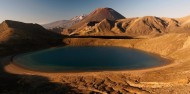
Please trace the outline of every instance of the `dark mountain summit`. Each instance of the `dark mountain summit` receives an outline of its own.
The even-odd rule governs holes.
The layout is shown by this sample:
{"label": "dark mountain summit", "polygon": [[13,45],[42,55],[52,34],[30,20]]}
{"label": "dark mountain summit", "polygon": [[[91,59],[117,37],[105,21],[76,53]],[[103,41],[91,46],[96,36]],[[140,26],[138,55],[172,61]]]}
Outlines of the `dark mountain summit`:
{"label": "dark mountain summit", "polygon": [[116,11],[111,8],[99,8],[95,10],[88,15],[82,20],[78,23],[72,26],[73,27],[70,27],[75,29],[81,27],[81,25],[85,24],[86,23],[90,23],[88,22],[94,21],[99,22],[105,19],[107,19],[113,21],[120,19],[125,19],[125,17],[120,14]]}

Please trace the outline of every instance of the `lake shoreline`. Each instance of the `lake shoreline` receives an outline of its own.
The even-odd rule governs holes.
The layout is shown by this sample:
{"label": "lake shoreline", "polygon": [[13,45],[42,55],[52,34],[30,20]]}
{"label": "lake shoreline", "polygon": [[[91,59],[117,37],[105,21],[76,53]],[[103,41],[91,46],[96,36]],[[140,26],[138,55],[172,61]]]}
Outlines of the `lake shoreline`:
{"label": "lake shoreline", "polygon": [[[41,71],[29,69],[22,66],[14,63],[14,60],[15,56],[17,56],[17,55],[11,56],[8,63],[9,63],[5,68],[6,71],[12,73],[12,72],[15,73],[19,73],[19,71],[22,71],[27,72],[32,74],[33,73],[43,73],[47,74],[46,73],[50,74],[59,73],[72,73],[70,74],[75,73],[73,74],[78,73],[92,73],[107,72],[117,72],[115,73],[119,72],[117,73],[124,72],[142,72],[153,71],[165,68],[171,67],[177,64],[178,63],[175,63],[173,59],[169,58],[171,59],[169,59],[165,57],[154,53],[149,53],[152,55],[156,56],[160,58],[162,58],[165,63],[162,64],[162,65],[145,68],[135,69],[131,69],[115,70],[108,70],[92,71],[69,71],[57,72]],[[135,49],[136,50],[142,51],[143,50]],[[128,49],[132,49],[134,48],[130,48]],[[122,47],[125,48],[127,47]],[[18,72],[16,71],[19,70]],[[115,47],[117,47],[116,45]],[[47,50],[46,48],[45,50]],[[145,52],[144,50],[143,52]],[[17,70],[14,70],[15,69]]]}
{"label": "lake shoreline", "polygon": [[[17,56],[22,56],[23,54],[12,56],[10,59],[11,64],[13,64],[13,65],[21,68],[25,70],[35,71],[36,72],[51,73],[75,73],[90,72],[96,72],[109,71],[107,72],[112,71],[110,72],[117,71],[119,72],[124,71],[140,71],[144,70],[153,69],[160,67],[166,66],[172,64],[170,63],[174,61],[171,59],[167,59],[167,58],[156,54],[150,53],[148,53],[144,51],[137,49],[130,48],[124,47],[120,47],[122,48],[131,50],[138,51],[142,52],[151,56],[157,57],[161,59],[160,61],[163,62],[162,64],[154,66],[151,66],[146,68],[142,68],[126,69],[128,68],[124,69],[113,69],[115,68],[109,69],[103,69],[97,70],[99,69],[94,70],[90,70],[87,68],[88,69],[76,70],[70,70],[72,69],[67,70],[67,67],[65,70],[61,71],[56,71],[58,72],[49,70],[46,71],[46,70],[41,71],[37,69],[35,69],[27,68],[26,65],[22,65],[15,62],[18,62],[14,60],[17,58],[19,57]],[[88,46],[91,47],[111,47],[109,46]],[[117,46],[110,46],[113,47],[119,47]],[[58,47],[59,49],[63,47],[59,47]],[[69,46],[65,46],[67,47],[69,47]],[[50,49],[52,50],[51,47]],[[44,49],[47,50],[49,49]],[[27,54],[29,53],[24,53]],[[63,48],[64,47],[65,47],[64,45]],[[46,68],[48,68],[47,66]]]}
{"label": "lake shoreline", "polygon": [[22,71],[34,73],[46,73],[50,74],[53,73],[51,74],[58,73],[75,73],[73,74],[78,73],[93,73],[108,72],[144,72],[157,70],[170,67],[177,65],[179,63],[175,63],[174,60],[168,59],[167,60],[163,65],[146,68],[136,69],[131,69],[115,70],[108,70],[92,71],[75,71],[71,72],[73,71],[54,72],[36,71],[38,70],[35,71],[35,70],[25,68],[19,65],[15,64],[11,62],[11,58],[7,60],[9,60],[9,62],[3,62],[8,64],[5,68],[6,71],[12,73],[18,73],[16,72],[17,70]]}
{"label": "lake shoreline", "polygon": [[[162,57],[168,59],[168,64],[154,68],[143,69],[139,70],[123,71],[111,71],[93,72],[63,73],[48,73],[32,71],[26,70],[12,64],[9,63],[8,65],[4,67],[4,70],[9,73],[13,74],[26,75],[37,75],[45,77],[46,77],[51,80],[49,81],[60,83],[68,83],[75,87],[76,87],[82,90],[100,90],[93,86],[101,84],[114,89],[115,90],[121,90],[125,85],[128,90],[142,93],[142,92],[146,91],[150,93],[161,93],[165,94],[172,93],[169,91],[173,91],[177,92],[179,91],[182,93],[186,93],[190,91],[189,89],[190,87],[189,83],[190,73],[189,69],[190,67],[188,53],[188,48],[182,49],[184,41],[186,41],[186,36],[185,38],[183,34],[180,35],[176,34],[170,34],[170,36],[166,35],[163,37],[154,38],[149,40],[148,39],[138,40],[119,40],[89,39],[75,39],[69,40],[71,45],[75,46],[79,45],[83,46],[88,45],[93,45],[97,46],[101,45],[116,46],[131,48],[142,50],[149,53],[153,53]],[[156,44],[158,45],[153,44],[158,40],[164,40],[166,36],[167,40],[163,41],[161,46],[158,41]],[[179,38],[177,37],[183,37],[184,39],[185,40],[175,41]],[[169,43],[175,43],[170,46],[167,42],[169,41]],[[168,51],[167,47],[171,47]],[[180,44],[176,45],[176,42]],[[165,43],[167,45],[162,45]],[[174,41],[175,42],[170,42],[170,41]],[[182,52],[185,51],[185,53]],[[104,83],[102,83],[103,80]],[[10,57],[9,60],[10,62]]]}

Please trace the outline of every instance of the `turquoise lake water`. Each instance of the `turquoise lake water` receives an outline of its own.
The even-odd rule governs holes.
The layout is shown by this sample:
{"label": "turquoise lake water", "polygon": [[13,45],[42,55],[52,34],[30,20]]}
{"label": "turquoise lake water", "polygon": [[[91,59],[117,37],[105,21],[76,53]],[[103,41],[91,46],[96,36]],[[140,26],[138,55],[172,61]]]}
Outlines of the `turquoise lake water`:
{"label": "turquoise lake water", "polygon": [[165,60],[159,57],[152,54],[147,53],[138,50],[121,47],[108,47],[100,46],[102,47],[94,46],[74,47],[66,46],[68,47],[53,48],[35,52],[25,54],[17,56],[13,59],[15,64],[28,69],[38,71],[54,72],[75,71],[97,71],[118,70],[123,70],[140,69],[159,66],[165,64]]}

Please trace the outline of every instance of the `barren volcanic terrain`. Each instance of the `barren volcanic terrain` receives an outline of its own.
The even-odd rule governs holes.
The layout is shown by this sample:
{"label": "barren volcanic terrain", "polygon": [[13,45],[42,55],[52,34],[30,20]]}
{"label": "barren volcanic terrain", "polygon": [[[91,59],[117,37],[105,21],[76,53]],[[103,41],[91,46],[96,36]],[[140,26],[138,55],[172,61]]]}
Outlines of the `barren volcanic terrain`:
{"label": "barren volcanic terrain", "polygon": [[[189,24],[190,16],[179,18],[167,18],[150,16],[133,18],[126,18],[124,17],[114,10],[110,8],[99,8],[71,27],[62,33],[64,36],[58,34],[47,30],[36,24],[29,24],[13,21],[4,21],[0,26],[0,43],[2,52],[0,54],[2,56],[1,60],[0,73],[3,75],[0,75],[0,93],[7,94],[15,94],[15,92],[23,94],[33,94],[37,93],[44,94],[63,94],[67,93],[72,94],[78,93],[91,94],[129,94],[127,93],[138,94],[186,94],[190,93],[190,43],[190,29]],[[61,45],[78,46],[116,46],[137,49],[149,53],[155,54],[168,60],[166,65],[152,68],[135,70],[112,71],[82,72],[49,73],[29,70],[19,67],[13,64],[14,59],[13,55],[20,53],[59,46]],[[116,36],[118,37],[129,36],[131,38],[112,38]],[[105,36],[112,36],[110,37],[105,38]],[[66,32],[70,29],[70,32]],[[141,57],[136,57],[137,59]]]}

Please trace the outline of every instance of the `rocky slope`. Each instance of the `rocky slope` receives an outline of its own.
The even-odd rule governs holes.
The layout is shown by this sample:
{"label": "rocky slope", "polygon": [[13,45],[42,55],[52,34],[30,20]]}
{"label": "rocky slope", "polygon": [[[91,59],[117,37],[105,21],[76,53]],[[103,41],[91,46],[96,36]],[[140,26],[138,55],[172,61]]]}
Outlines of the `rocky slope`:
{"label": "rocky slope", "polygon": [[[35,92],[42,92],[48,88],[47,92],[54,92],[54,88],[62,93],[65,89],[61,88],[62,86],[56,85],[56,87],[52,86],[52,84],[47,84],[48,82],[41,81],[37,77],[30,77],[35,75],[39,75],[43,77],[47,77],[49,80],[49,82],[55,82],[61,85],[65,85],[66,84],[72,87],[74,87],[77,93],[92,94],[90,93],[113,94],[171,94],[187,94],[190,92],[189,87],[190,89],[190,66],[189,62],[190,62],[189,56],[190,48],[190,35],[187,33],[169,33],[158,37],[146,39],[122,39],[118,40],[114,39],[109,40],[107,39],[96,39],[90,38],[84,39],[76,38],[66,39],[63,41],[71,45],[78,45],[82,46],[87,45],[93,45],[98,46],[96,45],[107,46],[120,46],[133,48],[157,54],[161,56],[170,60],[171,64],[155,68],[146,69],[129,71],[111,71],[91,72],[69,73],[46,73],[27,70],[10,65],[3,68],[10,73],[21,75],[26,75],[31,76],[29,77],[24,77],[18,82],[23,83],[17,88],[23,92],[28,92],[26,91]],[[21,87],[27,83],[24,89]],[[39,88],[39,87],[43,86],[44,88]],[[69,92],[68,90],[64,92]]]}
{"label": "rocky slope", "polygon": [[[64,42],[71,45],[76,45],[81,46],[90,45],[113,46],[120,46],[138,49],[148,52],[154,53],[159,55],[170,60],[171,64],[162,67],[146,69],[141,70],[129,71],[114,71],[92,72],[68,73],[46,73],[38,72],[27,70],[10,65],[9,65],[4,68],[7,72],[19,75],[28,75],[29,77],[26,76],[19,80],[18,87],[15,89],[20,89],[16,92],[45,92],[55,92],[54,90],[61,92],[70,92],[69,89],[65,89],[69,86],[74,87],[72,90],[78,90],[74,93],[80,93],[89,94],[93,93],[114,94],[132,94],[171,94],[175,93],[180,94],[187,94],[190,92],[189,87],[190,89],[190,82],[189,84],[190,78],[190,66],[189,62],[190,62],[189,56],[190,48],[190,35],[187,33],[170,33],[162,36],[146,39],[122,39],[118,40],[114,39],[108,39],[78,38],[65,39]],[[41,79],[41,80],[37,77],[31,77],[38,75],[43,77],[47,77],[48,81]],[[60,85],[47,84],[49,82],[59,83]],[[62,88],[66,83],[68,86],[64,88]],[[45,88],[38,88],[42,86]]]}
{"label": "rocky slope", "polygon": [[187,26],[182,25],[186,22],[183,22],[177,19],[169,18],[162,18],[151,16],[144,16],[146,17],[133,18],[129,18],[112,21],[105,19],[101,21],[91,25],[88,25],[89,23],[84,24],[84,25],[77,29],[76,30],[75,32],[71,33],[71,35],[105,35],[110,35],[114,36],[117,35],[126,36],[124,35],[133,36],[154,36],[167,33],[174,32],[179,32],[186,31],[190,28],[187,28]]}
{"label": "rocky slope", "polygon": [[[53,32],[51,32],[45,29],[41,26],[37,24],[32,24],[13,21],[7,20],[0,24],[0,39],[1,51],[2,49],[1,53],[6,50],[3,49],[11,49],[10,51],[17,51],[17,49],[19,53],[19,49],[27,49],[32,50],[30,49],[41,48],[56,45],[60,44],[62,39],[62,36]],[[9,50],[7,51],[8,53],[9,51]]]}
{"label": "rocky slope", "polygon": [[[65,39],[64,42],[71,45],[86,46],[86,45],[105,46],[119,46],[137,49],[152,53],[159,55],[164,58],[167,58],[171,64],[161,67],[134,71],[112,72],[107,72],[101,73],[103,72],[96,73],[96,77],[94,77],[94,78],[103,77],[102,75],[104,75],[105,79],[107,78],[112,79],[117,79],[116,83],[119,85],[119,83],[125,83],[125,88],[129,87],[134,89],[132,91],[127,89],[125,90],[131,93],[148,94],[159,94],[161,93],[166,94],[177,93],[182,94],[186,94],[189,92],[190,84],[189,82],[190,78],[190,63],[189,65],[190,59],[189,60],[190,56],[189,57],[190,51],[190,34],[188,33],[178,33],[174,32],[176,33],[172,33],[164,34],[163,36],[153,37],[155,38],[141,39],[124,39],[118,40],[110,39],[112,40],[102,39],[92,39],[94,38],[88,39],[76,39],[78,38],[72,39]],[[88,74],[88,76],[83,76],[84,83],[85,85],[85,81],[89,80],[88,78],[84,78],[86,77],[95,75],[95,73],[91,73],[93,74]],[[116,86],[112,86],[113,90],[118,91],[122,91],[120,92],[125,93],[125,91],[121,90]],[[108,92],[111,90],[106,90],[100,89],[96,89],[104,92]],[[104,85],[109,86],[109,82],[107,83],[103,83],[100,85]],[[123,81],[120,79],[125,78]],[[75,78],[79,77],[80,76],[76,76]],[[81,74],[82,75],[86,73]],[[69,78],[71,74],[70,73]],[[65,77],[60,78],[61,79]],[[73,82],[70,83],[73,84]],[[120,75],[121,77],[118,76]],[[81,86],[80,84],[79,87]]]}

